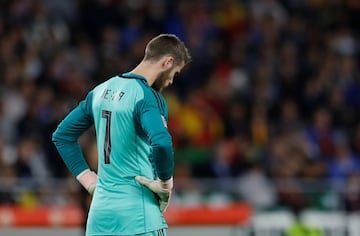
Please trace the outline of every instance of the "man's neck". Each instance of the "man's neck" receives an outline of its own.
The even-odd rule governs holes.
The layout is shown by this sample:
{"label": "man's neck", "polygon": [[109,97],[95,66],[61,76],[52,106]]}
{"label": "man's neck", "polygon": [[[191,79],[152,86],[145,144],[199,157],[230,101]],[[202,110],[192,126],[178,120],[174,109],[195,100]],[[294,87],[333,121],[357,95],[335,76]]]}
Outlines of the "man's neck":
{"label": "man's neck", "polygon": [[150,87],[154,83],[156,78],[158,74],[158,71],[156,70],[156,66],[154,63],[150,63],[145,61],[143,61],[130,72],[136,74],[143,76],[147,81]]}

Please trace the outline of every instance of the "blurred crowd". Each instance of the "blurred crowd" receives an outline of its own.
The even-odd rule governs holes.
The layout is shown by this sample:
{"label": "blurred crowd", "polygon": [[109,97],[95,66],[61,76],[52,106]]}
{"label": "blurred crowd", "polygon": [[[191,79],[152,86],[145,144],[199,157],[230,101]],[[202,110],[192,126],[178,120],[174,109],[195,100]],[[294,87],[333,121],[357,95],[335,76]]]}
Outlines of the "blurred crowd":
{"label": "blurred crowd", "polygon": [[[184,40],[192,56],[192,62],[165,93],[169,106],[169,128],[173,136],[175,151],[177,190],[178,196],[202,190],[204,184],[220,186],[214,191],[230,193],[230,198],[247,201],[257,208],[267,209],[275,206],[288,207],[296,211],[309,207],[339,208],[351,211],[360,210],[360,102],[359,43],[360,0],[175,0],[117,0],[2,0],[0,6],[0,178],[3,179],[0,189],[0,203],[10,203],[63,201],[61,197],[50,199],[38,186],[51,179],[72,179],[52,143],[51,134],[62,119],[95,86],[113,76],[130,70],[142,59],[145,44],[158,33],[172,33]],[[93,128],[79,139],[90,166],[96,170],[96,147]],[[72,190],[79,185],[69,184]],[[56,188],[62,196],[61,188]]]}

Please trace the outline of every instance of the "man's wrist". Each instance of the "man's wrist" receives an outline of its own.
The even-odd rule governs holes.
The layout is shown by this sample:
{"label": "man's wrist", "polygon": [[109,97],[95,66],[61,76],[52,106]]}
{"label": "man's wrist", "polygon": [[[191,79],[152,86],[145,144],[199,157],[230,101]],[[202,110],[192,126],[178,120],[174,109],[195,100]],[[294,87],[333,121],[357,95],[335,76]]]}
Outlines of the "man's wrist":
{"label": "man's wrist", "polygon": [[167,190],[172,190],[173,186],[173,177],[171,177],[171,178],[167,180],[163,180],[159,179],[160,187]]}
{"label": "man's wrist", "polygon": [[76,178],[81,184],[89,193],[93,192],[97,183],[97,174],[94,172],[88,169],[86,169],[77,176],[76,177]]}

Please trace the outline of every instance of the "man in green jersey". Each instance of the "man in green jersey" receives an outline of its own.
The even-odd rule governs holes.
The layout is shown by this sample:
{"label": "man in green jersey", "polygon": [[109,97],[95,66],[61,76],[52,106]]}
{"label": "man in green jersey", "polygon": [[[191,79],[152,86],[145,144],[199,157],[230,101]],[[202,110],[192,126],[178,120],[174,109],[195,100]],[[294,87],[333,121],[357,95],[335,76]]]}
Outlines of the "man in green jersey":
{"label": "man in green jersey", "polygon": [[[167,128],[168,112],[167,104],[161,93],[162,89],[172,84],[174,78],[190,60],[189,53],[183,42],[175,35],[167,34],[161,34],[151,40],[146,46],[144,58],[132,71],[113,77],[94,88],[79,105],[66,116],[53,134],[53,141],[63,160],[70,171],[82,185],[93,197],[88,216],[86,230],[86,235],[130,235],[159,236],[166,235],[167,224],[162,214],[168,205],[173,185],[173,175],[174,165],[172,141]],[[95,126],[98,151],[98,169],[97,174],[90,170],[78,143],[78,138],[93,125]]]}

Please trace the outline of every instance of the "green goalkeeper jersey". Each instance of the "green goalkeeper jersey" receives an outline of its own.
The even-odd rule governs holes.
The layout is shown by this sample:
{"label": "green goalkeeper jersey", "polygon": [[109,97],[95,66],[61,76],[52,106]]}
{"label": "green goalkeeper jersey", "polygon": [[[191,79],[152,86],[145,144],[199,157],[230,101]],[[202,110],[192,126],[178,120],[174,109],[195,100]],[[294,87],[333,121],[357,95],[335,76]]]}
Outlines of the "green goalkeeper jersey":
{"label": "green goalkeeper jersey", "polygon": [[98,151],[98,182],[89,211],[86,233],[88,235],[133,235],[168,227],[160,211],[156,196],[147,188],[137,183],[134,177],[140,175],[152,179],[159,178],[165,180],[172,176],[174,167],[173,152],[171,137],[167,129],[168,109],[165,100],[161,94],[151,88],[144,77],[130,73],[125,73],[120,76],[116,76],[95,87],[79,105],[61,122],[53,135],[53,141],[65,163],[75,177],[88,167],[77,140],[86,130],[94,124],[95,126]]}

